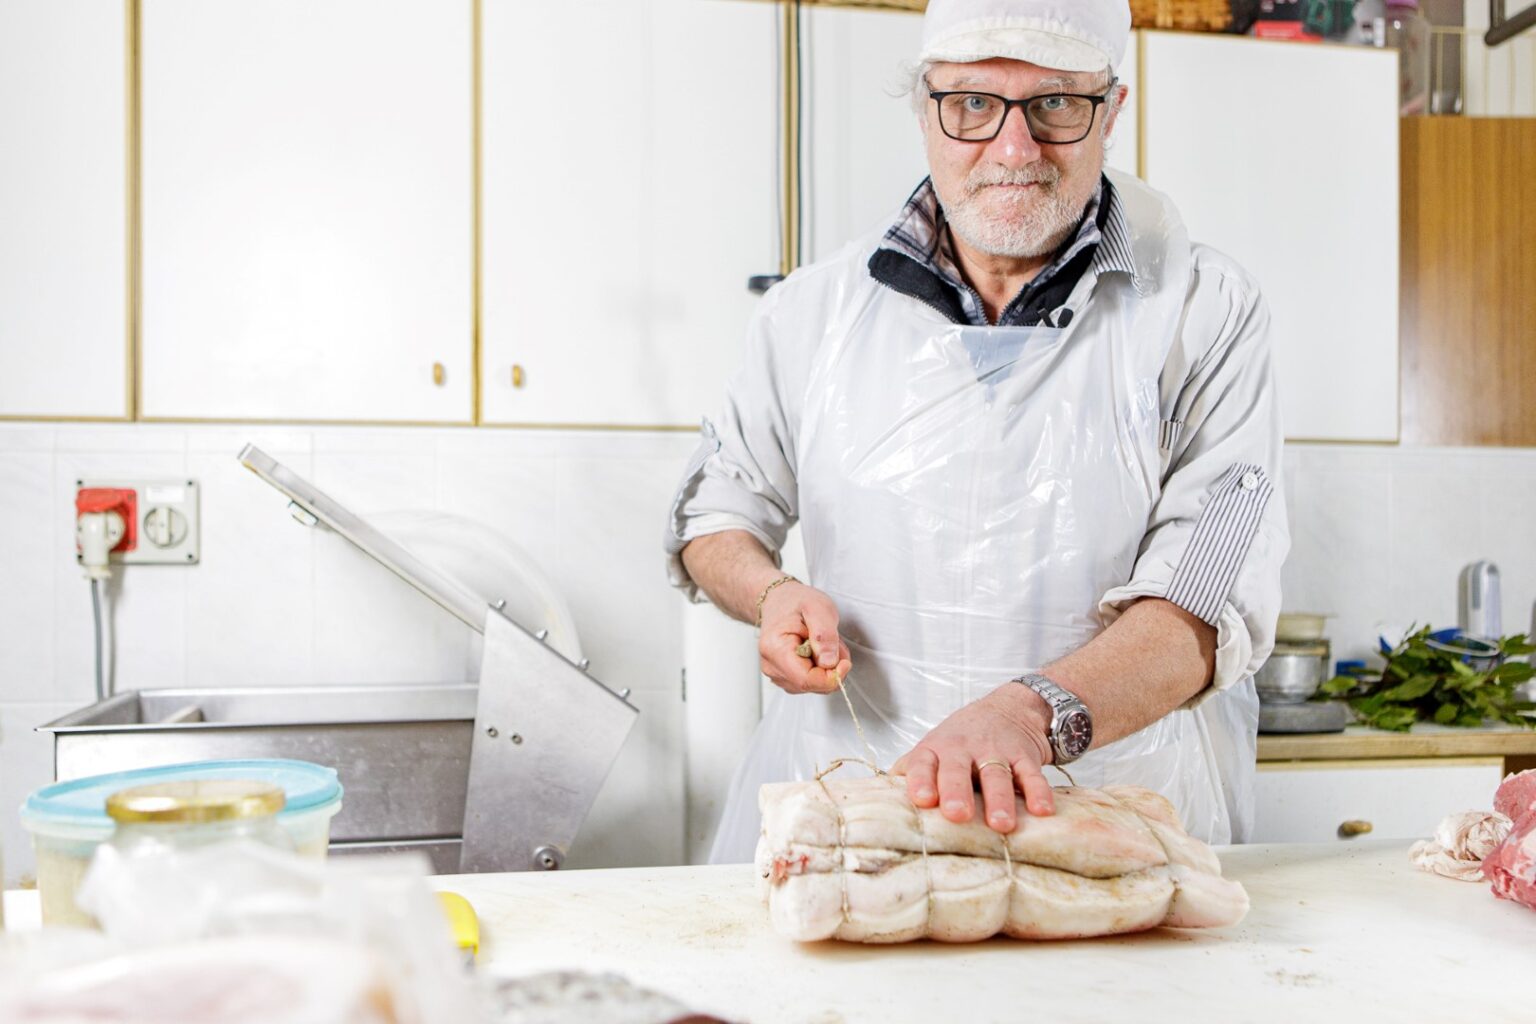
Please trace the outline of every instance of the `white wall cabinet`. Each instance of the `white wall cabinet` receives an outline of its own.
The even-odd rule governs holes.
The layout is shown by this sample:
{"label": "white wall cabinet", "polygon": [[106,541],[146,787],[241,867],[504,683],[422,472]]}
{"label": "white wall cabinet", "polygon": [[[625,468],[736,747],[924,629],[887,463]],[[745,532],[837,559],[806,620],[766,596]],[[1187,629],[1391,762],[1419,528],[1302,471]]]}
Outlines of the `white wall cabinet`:
{"label": "white wall cabinet", "polygon": [[[506,424],[691,425],[717,409],[728,374],[736,367],[754,299],[746,287],[749,276],[776,270],[776,5],[692,0],[579,0],[531,5],[519,0],[485,0],[483,19],[483,389],[485,422]],[[580,39],[579,51],[527,42]]]}
{"label": "white wall cabinet", "polygon": [[810,7],[803,13],[803,130],[805,166],[803,259],[807,262],[824,259],[855,238],[888,227],[912,191],[928,174],[922,134],[909,97],[907,70],[920,47],[922,19],[910,13],[842,8]]}
{"label": "white wall cabinet", "polygon": [[1445,815],[1465,810],[1488,808],[1503,774],[1502,757],[1357,761],[1262,762],[1257,773],[1255,827],[1251,842],[1327,842],[1350,838],[1350,823],[1369,823],[1371,830],[1359,834],[1371,838],[1403,839],[1428,837]]}
{"label": "white wall cabinet", "polygon": [[125,5],[119,0],[5,0],[0,5],[0,261],[0,417],[122,418],[129,415],[127,248],[128,211]]}
{"label": "white wall cabinet", "polygon": [[1145,179],[1175,202],[1194,237],[1232,256],[1256,276],[1273,314],[1272,340],[1286,435],[1296,439],[1388,441],[1398,438],[1399,131],[1396,52],[1349,47],[1309,46],[1216,35],[1146,32],[1143,48]]}
{"label": "white wall cabinet", "polygon": [[431,0],[153,0],[142,5],[143,269],[143,414],[149,418],[273,419],[464,422],[472,417],[472,53],[472,5]]}
{"label": "white wall cabinet", "polygon": [[1140,40],[1144,33],[1132,32],[1122,63],[1115,71],[1119,84],[1127,87],[1127,96],[1119,113],[1108,144],[1105,160],[1106,166],[1130,175],[1139,175],[1139,142],[1141,130],[1139,112],[1139,91]]}

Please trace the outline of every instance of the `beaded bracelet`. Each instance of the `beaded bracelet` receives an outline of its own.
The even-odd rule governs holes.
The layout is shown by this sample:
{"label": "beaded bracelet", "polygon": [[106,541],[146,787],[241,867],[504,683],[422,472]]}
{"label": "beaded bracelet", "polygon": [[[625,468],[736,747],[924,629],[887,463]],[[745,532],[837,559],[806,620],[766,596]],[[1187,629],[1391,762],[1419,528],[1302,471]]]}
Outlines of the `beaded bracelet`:
{"label": "beaded bracelet", "polygon": [[784,575],[768,584],[758,597],[756,604],[756,619],[755,624],[757,628],[761,628],[762,622],[763,605],[769,593],[777,587],[787,582],[801,582],[796,578],[790,575]]}

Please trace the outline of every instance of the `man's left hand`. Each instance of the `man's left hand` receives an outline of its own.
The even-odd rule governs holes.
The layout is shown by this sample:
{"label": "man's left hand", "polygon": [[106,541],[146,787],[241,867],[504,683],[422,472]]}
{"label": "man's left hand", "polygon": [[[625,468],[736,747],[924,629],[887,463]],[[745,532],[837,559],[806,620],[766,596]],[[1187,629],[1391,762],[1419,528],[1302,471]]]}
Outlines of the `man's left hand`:
{"label": "man's left hand", "polygon": [[957,824],[971,820],[975,812],[975,780],[979,780],[987,825],[1001,834],[1011,833],[1017,824],[1015,791],[1023,794],[1028,813],[1045,816],[1054,813],[1052,787],[1041,772],[1051,755],[1047,734],[1050,715],[1043,699],[1024,686],[1006,685],[950,715],[893,766],[894,774],[906,774],[909,799],[919,808],[941,807],[942,815]]}

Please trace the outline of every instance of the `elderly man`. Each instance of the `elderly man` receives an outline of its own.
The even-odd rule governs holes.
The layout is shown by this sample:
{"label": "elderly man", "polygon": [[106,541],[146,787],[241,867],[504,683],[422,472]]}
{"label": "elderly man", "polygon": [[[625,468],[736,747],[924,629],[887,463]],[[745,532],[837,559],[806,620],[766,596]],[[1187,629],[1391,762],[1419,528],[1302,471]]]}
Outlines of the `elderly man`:
{"label": "elderly man", "polygon": [[[1227,257],[1190,241],[1171,202],[1133,178],[1103,174],[1104,153],[1128,89],[1114,77],[1130,33],[1126,0],[930,0],[914,93],[930,171],[892,225],[771,288],[753,319],[744,369],[732,380],[718,431],[709,422],[675,500],[667,537],[673,582],[739,619],[759,624],[762,670],[779,686],[737,774],[712,855],[717,862],[749,859],[757,835],[756,790],[764,782],[806,777],[835,758],[865,754],[903,774],[911,801],[960,823],[976,815],[1004,834],[1025,814],[1053,813],[1046,766],[1064,766],[1078,784],[1139,783],[1173,800],[1191,833],[1216,843],[1242,839],[1250,821],[1257,705],[1250,676],[1270,650],[1288,536],[1277,488],[1281,443],[1264,304],[1252,279]],[[810,576],[803,582],[781,572],[777,553],[798,520]]]}

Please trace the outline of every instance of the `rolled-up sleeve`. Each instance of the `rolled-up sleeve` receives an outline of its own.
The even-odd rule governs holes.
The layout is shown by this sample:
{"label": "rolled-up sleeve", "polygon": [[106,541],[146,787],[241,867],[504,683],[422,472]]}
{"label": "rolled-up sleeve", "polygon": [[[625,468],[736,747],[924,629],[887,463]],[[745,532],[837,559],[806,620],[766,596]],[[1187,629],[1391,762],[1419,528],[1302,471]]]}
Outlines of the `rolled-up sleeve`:
{"label": "rolled-up sleeve", "polygon": [[1100,612],[1110,622],[1132,601],[1147,596],[1165,598],[1218,630],[1213,683],[1185,705],[1194,705],[1256,671],[1271,652],[1281,598],[1281,567],[1289,546],[1281,472],[1283,439],[1269,346],[1269,313],[1254,283],[1233,262],[1199,246],[1185,319],[1161,385],[1164,414],[1159,441],[1166,468],[1130,581],[1102,596]]}
{"label": "rolled-up sleeve", "polygon": [[756,537],[776,559],[798,514],[793,427],[796,416],[782,351],[775,343],[780,285],[768,291],[755,313],[749,331],[743,364],[728,385],[724,407],[717,425],[706,419],[702,425],[700,443],[688,462],[671,507],[664,539],[670,582],[694,602],[704,600],[680,558],[684,546],[700,536],[741,529]]}

